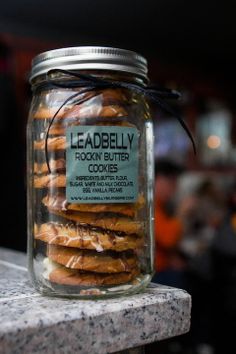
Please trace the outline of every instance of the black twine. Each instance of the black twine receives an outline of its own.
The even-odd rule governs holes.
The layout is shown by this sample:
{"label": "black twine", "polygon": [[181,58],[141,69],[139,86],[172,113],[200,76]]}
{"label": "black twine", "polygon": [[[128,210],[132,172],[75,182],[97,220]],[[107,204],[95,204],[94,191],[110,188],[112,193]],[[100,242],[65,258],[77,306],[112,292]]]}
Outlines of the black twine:
{"label": "black twine", "polygon": [[[46,133],[45,142],[45,153],[46,161],[49,173],[51,172],[48,155],[48,138],[50,129],[56,117],[60,111],[68,102],[85,93],[101,89],[114,88],[121,88],[128,89],[138,94],[142,94],[153,101],[157,103],[160,108],[165,112],[174,116],[179,122],[185,131],[192,143],[194,154],[196,154],[196,146],[192,135],[185,121],[163,100],[168,99],[177,99],[181,96],[177,91],[164,88],[160,88],[156,86],[141,86],[137,84],[119,81],[105,80],[88,74],[84,74],[72,71],[60,69],[54,69],[47,72],[47,80],[46,84],[47,88],[53,88],[57,87],[62,88],[84,88],[84,89],[72,95],[64,101],[53,116],[50,122]],[[49,75],[61,73],[67,76],[77,78],[77,80],[71,80],[60,82],[55,79],[51,79]],[[79,105],[90,99],[92,97],[82,97],[81,99],[75,102],[75,105]],[[38,88],[42,89],[42,84]]]}

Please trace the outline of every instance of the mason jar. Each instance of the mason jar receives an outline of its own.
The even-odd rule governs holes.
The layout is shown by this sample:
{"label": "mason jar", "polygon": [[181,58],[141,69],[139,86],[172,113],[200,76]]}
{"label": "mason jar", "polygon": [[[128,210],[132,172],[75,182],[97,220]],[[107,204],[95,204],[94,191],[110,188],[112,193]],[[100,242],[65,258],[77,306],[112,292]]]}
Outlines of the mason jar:
{"label": "mason jar", "polygon": [[35,287],[40,293],[48,295],[88,298],[107,297],[135,293],[145,288],[149,283],[153,274],[154,243],[153,228],[153,126],[148,104],[143,93],[133,87],[145,87],[148,81],[147,74],[147,62],[143,57],[132,51],[106,47],[72,47],[53,50],[38,55],[33,59],[30,81],[33,93],[27,128],[28,192],[28,256],[30,276]]}

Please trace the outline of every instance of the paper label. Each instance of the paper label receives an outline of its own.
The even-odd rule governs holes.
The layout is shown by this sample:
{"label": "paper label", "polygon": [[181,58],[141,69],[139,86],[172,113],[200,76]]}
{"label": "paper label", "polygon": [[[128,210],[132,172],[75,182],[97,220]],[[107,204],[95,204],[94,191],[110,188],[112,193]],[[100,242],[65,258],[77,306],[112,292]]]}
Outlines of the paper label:
{"label": "paper label", "polygon": [[137,200],[138,192],[138,129],[129,127],[103,126],[74,126],[67,128],[66,136],[66,197],[68,202],[73,203],[132,203]]}

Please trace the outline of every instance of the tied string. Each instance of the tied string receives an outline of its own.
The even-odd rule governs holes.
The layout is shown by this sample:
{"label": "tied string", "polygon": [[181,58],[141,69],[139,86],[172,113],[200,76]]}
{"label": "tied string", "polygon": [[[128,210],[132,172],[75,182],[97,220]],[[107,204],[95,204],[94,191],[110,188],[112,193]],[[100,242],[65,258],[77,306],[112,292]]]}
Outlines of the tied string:
{"label": "tied string", "polygon": [[[64,106],[77,97],[86,93],[95,91],[101,89],[105,89],[112,88],[117,89],[121,88],[130,90],[138,94],[142,94],[154,102],[165,112],[176,118],[185,131],[192,143],[194,154],[196,154],[196,146],[192,135],[187,125],[180,115],[177,114],[165,101],[165,99],[177,99],[181,96],[177,91],[164,88],[160,88],[154,85],[147,86],[143,86],[136,84],[119,81],[105,80],[89,74],[84,74],[72,71],[60,69],[54,69],[47,72],[47,80],[46,84],[47,88],[84,88],[69,97],[61,104],[61,105],[53,116],[48,126],[45,139],[45,151],[46,163],[50,174],[51,172],[48,155],[48,140],[50,129],[54,121],[58,114]],[[50,75],[59,73],[66,75],[71,79],[63,83],[49,77]],[[88,97],[83,97],[75,102],[75,105],[80,105],[91,98],[88,94]],[[71,78],[77,78],[72,81]],[[42,89],[42,85],[40,85],[40,89]]]}

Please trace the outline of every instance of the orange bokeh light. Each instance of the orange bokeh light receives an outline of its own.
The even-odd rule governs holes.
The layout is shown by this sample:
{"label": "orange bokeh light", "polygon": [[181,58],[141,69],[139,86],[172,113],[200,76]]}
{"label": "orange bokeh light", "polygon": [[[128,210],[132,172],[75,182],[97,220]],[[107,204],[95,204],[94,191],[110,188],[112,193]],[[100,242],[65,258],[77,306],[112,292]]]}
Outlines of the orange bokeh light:
{"label": "orange bokeh light", "polygon": [[207,139],[207,146],[211,149],[215,149],[219,148],[221,144],[221,140],[219,136],[215,135],[210,135]]}

